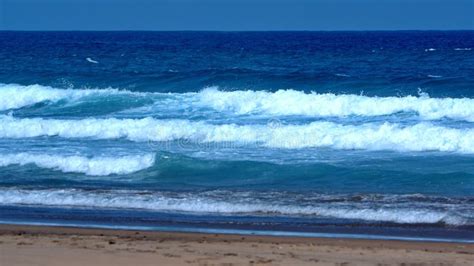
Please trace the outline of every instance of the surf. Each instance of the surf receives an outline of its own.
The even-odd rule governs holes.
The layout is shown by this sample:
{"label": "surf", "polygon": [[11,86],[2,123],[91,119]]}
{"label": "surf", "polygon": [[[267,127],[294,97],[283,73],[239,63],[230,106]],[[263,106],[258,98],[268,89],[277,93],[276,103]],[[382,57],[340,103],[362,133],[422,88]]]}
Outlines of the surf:
{"label": "surf", "polygon": [[86,175],[95,176],[121,175],[133,173],[150,167],[155,163],[155,156],[152,154],[120,156],[101,156],[89,157],[74,155],[46,154],[35,153],[20,153],[0,154],[0,167],[4,167],[14,165],[18,165],[23,166],[31,164],[41,168],[50,169],[67,173],[81,173]]}
{"label": "surf", "polygon": [[307,93],[290,89],[272,92],[266,91],[239,90],[235,91],[223,91],[216,87],[205,88],[198,92],[176,93],[138,92],[111,88],[101,89],[60,89],[47,86],[35,85],[0,84],[0,111],[14,110],[45,102],[54,103],[62,101],[69,103],[96,103],[97,99],[107,102],[107,97],[115,96],[122,97],[125,102],[138,99],[151,100],[155,103],[136,108],[122,110],[123,114],[132,113],[143,116],[153,115],[157,112],[194,110],[193,112],[206,114],[206,110],[210,109],[225,115],[242,116],[255,115],[271,117],[290,116],[321,117],[346,117],[350,116],[373,117],[391,115],[401,113],[415,113],[422,120],[437,120],[445,118],[463,121],[474,122],[474,98],[431,98],[426,93],[422,93],[418,96],[391,96],[383,97],[348,94],[319,93],[313,92]]}
{"label": "surf", "polygon": [[386,150],[401,151],[435,151],[474,154],[474,129],[468,128],[464,129],[450,128],[424,123],[406,126],[396,123],[367,123],[359,125],[347,125],[330,122],[315,122],[299,125],[272,124],[262,125],[212,124],[201,121],[177,120],[163,120],[150,118],[136,119],[123,119],[109,118],[99,119],[93,118],[70,120],[65,119],[19,118],[3,115],[0,119],[0,137],[13,139],[43,137],[41,136],[69,138],[114,139],[125,139],[136,142],[146,142],[183,141],[195,143],[218,143],[229,142],[273,148],[293,149],[327,147],[334,149]]}
{"label": "surf", "polygon": [[[223,192],[187,193],[183,192],[179,194],[153,191],[113,190],[90,191],[78,189],[37,189],[33,190],[12,188],[1,188],[0,193],[0,205],[30,205],[60,207],[74,207],[112,209],[146,210],[166,212],[177,212],[195,214],[243,215],[264,216],[299,216],[316,218],[334,218],[378,222],[390,222],[402,224],[432,224],[443,223],[453,225],[471,225],[474,217],[464,216],[459,212],[466,206],[459,204],[455,204],[447,206],[442,204],[437,205],[412,202],[408,204],[401,203],[395,206],[383,202],[379,203],[373,202],[350,202],[348,197],[344,204],[327,202],[312,202],[306,205],[290,202],[286,203],[279,198],[275,198],[270,194],[264,194],[263,199],[255,198],[247,193],[229,192],[225,193],[226,197],[222,197]],[[331,197],[322,195],[319,197]]]}

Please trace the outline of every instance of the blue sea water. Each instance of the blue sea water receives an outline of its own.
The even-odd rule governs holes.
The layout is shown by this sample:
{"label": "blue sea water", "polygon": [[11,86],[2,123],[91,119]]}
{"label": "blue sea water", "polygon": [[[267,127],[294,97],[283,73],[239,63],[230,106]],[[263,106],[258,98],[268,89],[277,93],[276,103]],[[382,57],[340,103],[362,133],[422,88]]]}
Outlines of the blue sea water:
{"label": "blue sea water", "polygon": [[474,31],[403,31],[399,32],[0,32],[0,222],[31,223],[180,230],[246,232],[355,235],[473,241],[474,234]]}

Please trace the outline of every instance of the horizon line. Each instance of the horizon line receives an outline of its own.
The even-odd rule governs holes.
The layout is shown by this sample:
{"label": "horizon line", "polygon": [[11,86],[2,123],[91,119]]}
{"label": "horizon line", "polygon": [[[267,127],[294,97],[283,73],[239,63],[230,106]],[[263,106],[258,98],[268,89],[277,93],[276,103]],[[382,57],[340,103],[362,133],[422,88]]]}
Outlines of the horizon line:
{"label": "horizon line", "polygon": [[282,30],[284,29],[263,30],[265,29],[249,30],[226,30],[198,29],[194,30],[186,29],[176,29],[172,30],[160,29],[0,29],[0,32],[389,32],[412,31],[474,31],[474,29],[342,29],[332,30],[316,29],[312,30],[294,29]]}

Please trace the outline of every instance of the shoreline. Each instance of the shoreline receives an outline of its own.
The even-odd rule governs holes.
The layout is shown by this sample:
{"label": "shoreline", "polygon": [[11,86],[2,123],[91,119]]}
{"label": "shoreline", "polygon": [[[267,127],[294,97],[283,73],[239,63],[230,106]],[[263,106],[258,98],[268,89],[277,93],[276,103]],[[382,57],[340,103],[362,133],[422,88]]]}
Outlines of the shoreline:
{"label": "shoreline", "polygon": [[418,236],[395,235],[385,234],[374,234],[359,232],[326,232],[288,231],[263,229],[221,228],[208,227],[170,226],[161,225],[151,226],[135,226],[92,224],[60,223],[36,222],[24,222],[0,221],[0,225],[13,226],[43,227],[66,228],[71,228],[91,230],[104,230],[127,231],[159,232],[166,233],[213,234],[249,236],[300,238],[314,238],[339,239],[395,241],[420,242],[457,243],[461,244],[465,243],[470,244],[474,244],[474,238],[450,238],[440,237]]}
{"label": "shoreline", "polygon": [[83,228],[71,227],[0,224],[0,261],[6,265],[85,265],[89,264],[112,265],[170,265],[200,265],[213,264],[243,265],[256,264],[278,265],[351,264],[377,264],[430,263],[456,265],[469,265],[474,263],[474,243],[456,243],[415,241],[301,237],[195,233]]}

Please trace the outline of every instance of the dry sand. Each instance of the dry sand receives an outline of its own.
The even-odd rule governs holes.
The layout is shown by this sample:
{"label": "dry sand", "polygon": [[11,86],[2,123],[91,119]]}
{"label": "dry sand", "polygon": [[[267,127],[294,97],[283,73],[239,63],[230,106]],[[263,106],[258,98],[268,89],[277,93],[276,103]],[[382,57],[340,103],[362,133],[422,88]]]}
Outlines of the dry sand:
{"label": "dry sand", "polygon": [[61,265],[79,266],[100,265],[299,265],[469,265],[474,265],[474,244],[367,240],[311,238],[249,236],[135,231],[28,226],[0,225],[0,266],[29,265],[46,265],[50,266]]}

